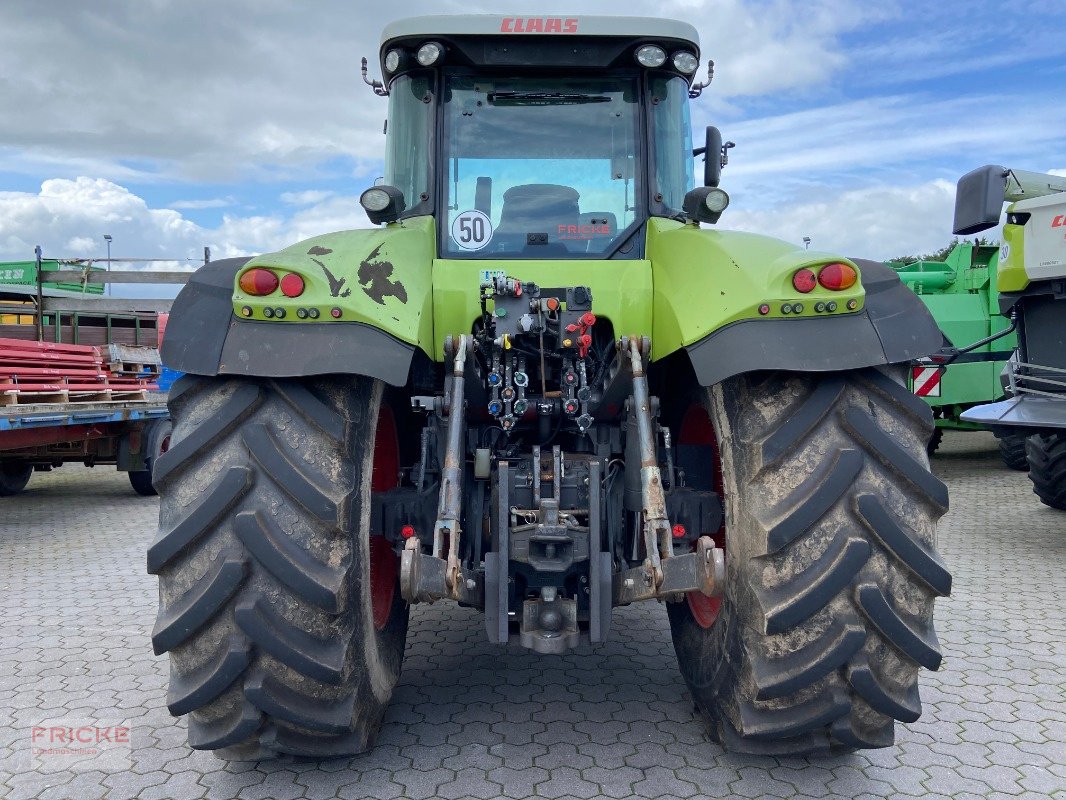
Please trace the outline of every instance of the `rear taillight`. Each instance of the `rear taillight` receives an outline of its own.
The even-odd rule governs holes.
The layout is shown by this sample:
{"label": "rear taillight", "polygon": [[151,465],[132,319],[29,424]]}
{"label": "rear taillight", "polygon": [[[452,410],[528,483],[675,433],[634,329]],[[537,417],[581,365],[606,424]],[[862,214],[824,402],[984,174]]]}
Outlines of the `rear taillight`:
{"label": "rear taillight", "polygon": [[854,286],[858,278],[857,271],[849,265],[841,263],[831,263],[822,268],[818,275],[818,281],[824,288],[835,291],[845,290]]}
{"label": "rear taillight", "polygon": [[298,275],[294,273],[290,273],[283,276],[280,282],[280,287],[283,294],[288,297],[293,298],[300,296],[304,292],[305,286],[303,279]]}
{"label": "rear taillight", "polygon": [[809,293],[814,289],[818,281],[814,272],[809,269],[804,268],[799,270],[793,275],[792,282],[796,291],[803,293]]}
{"label": "rear taillight", "polygon": [[252,268],[242,274],[238,282],[240,289],[246,294],[254,296],[261,296],[268,295],[276,291],[279,285],[279,280],[275,273],[269,270],[261,268]]}

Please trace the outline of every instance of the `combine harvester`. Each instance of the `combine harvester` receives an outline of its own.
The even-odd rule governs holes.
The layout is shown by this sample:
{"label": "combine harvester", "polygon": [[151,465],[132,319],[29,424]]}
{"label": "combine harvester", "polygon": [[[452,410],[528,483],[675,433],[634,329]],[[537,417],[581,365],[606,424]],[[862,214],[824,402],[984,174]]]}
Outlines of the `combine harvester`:
{"label": "combine harvester", "polygon": [[[231,758],[341,755],[370,747],[401,669],[410,604],[447,600],[480,610],[488,641],[525,647],[548,661],[582,643],[604,643],[621,620],[611,609],[637,602],[665,601],[682,681],[721,742],[735,750],[776,755],[889,746],[896,722],[919,717],[918,671],[941,663],[931,612],[952,581],[935,550],[935,522],[947,509],[947,488],[930,471],[925,446],[933,430],[932,413],[905,384],[911,361],[939,349],[943,337],[925,307],[885,265],[800,249],[785,241],[715,228],[730,199],[718,183],[727,146],[715,127],[693,148],[689,102],[703,90],[696,30],[685,22],[627,17],[505,17],[484,15],[408,19],[386,28],[379,55],[384,81],[367,80],[389,103],[384,183],[365,190],[360,201],[376,227],[321,236],[257,258],[214,261],[194,274],[175,302],[162,352],[166,365],[187,374],[171,389],[172,444],[155,466],[161,521],[147,561],[161,586],[154,650],[170,653],[169,710],[188,717],[189,744]],[[697,156],[706,156],[701,187],[693,185]]]}
{"label": "combine harvester", "polygon": [[105,282],[120,282],[125,274],[133,275],[135,280],[167,280],[167,273],[116,273],[93,267],[91,262],[43,259],[39,250],[35,261],[0,264],[0,497],[24,491],[34,471],[48,471],[63,464],[112,465],[128,473],[132,488],[141,495],[155,495],[151,482],[152,463],[169,444],[170,426],[165,393],[159,392],[160,363],[159,348],[169,301],[119,300],[102,297]]}
{"label": "combine harvester", "polygon": [[989,164],[967,174],[958,181],[953,232],[969,236],[1001,224],[1003,201],[1009,202],[1003,226],[1003,244],[999,273],[1000,309],[1017,331],[1018,349],[1007,363],[1004,375],[1007,400],[968,409],[961,416],[962,421],[987,426],[1001,435],[1025,436],[1029,476],[1042,503],[1066,511],[1066,177],[1022,171]]}
{"label": "combine harvester", "polygon": [[[920,260],[907,264],[889,262],[904,283],[925,303],[944,335],[944,351],[934,357],[920,360],[912,369],[910,388],[933,408],[937,425],[928,447],[930,455],[938,448],[945,430],[977,431],[987,428],[961,420],[961,413],[975,405],[1001,399],[1006,395],[1000,374],[1018,342],[1013,332],[996,339],[1011,323],[999,312],[997,282],[999,247],[960,242],[956,245],[943,261]],[[1000,453],[1005,464],[1013,469],[1026,470],[1025,436],[999,432]],[[957,349],[962,343],[984,341],[960,353]]]}

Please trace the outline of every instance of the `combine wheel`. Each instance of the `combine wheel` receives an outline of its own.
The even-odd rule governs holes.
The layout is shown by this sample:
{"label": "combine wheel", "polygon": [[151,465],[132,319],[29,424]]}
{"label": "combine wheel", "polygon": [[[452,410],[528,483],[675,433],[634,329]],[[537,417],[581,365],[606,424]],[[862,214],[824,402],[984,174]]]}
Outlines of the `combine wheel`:
{"label": "combine wheel", "polygon": [[925,448],[933,427],[930,410],[901,384],[902,374],[868,370],[815,376],[791,373],[761,373],[737,377],[709,390],[704,397],[720,447],[726,509],[727,588],[720,609],[703,608],[686,601],[667,605],[680,668],[698,708],[707,715],[714,735],[729,749],[747,753],[788,755],[887,746],[893,742],[895,720],[916,721],[921,711],[916,674],[920,667],[938,669],[941,659],[932,623],[933,599],[949,594],[951,577],[935,552],[935,522],[947,509],[947,488],[930,473]]}
{"label": "combine wheel", "polygon": [[942,443],[944,436],[943,429],[935,426],[926,446],[927,454],[931,457],[939,448]]}
{"label": "combine wheel", "polygon": [[1000,454],[1004,463],[1008,468],[1021,471],[1029,470],[1026,441],[1028,437],[1021,435],[1005,435],[998,438]]}
{"label": "combine wheel", "polygon": [[128,473],[129,479],[132,487],[137,494],[144,496],[154,496],[158,494],[152,484],[152,473],[155,462],[169,447],[172,429],[172,424],[170,420],[157,420],[148,427],[146,434],[147,456],[145,460],[146,469],[142,471],[132,471]]}
{"label": "combine wheel", "polygon": [[167,701],[173,715],[188,715],[190,745],[230,759],[265,759],[281,754],[324,757],[362,753],[372,742],[401,669],[409,610],[398,592],[396,555],[378,536],[369,536],[370,491],[396,485],[399,459],[396,431],[390,408],[382,403],[382,383],[366,378],[320,378],[301,380],[226,379],[185,376],[171,389],[172,442],[155,466],[155,481],[161,495],[160,530],[148,553],[148,570],[160,578],[160,611],[152,637],[156,653],[170,652],[171,678]]}
{"label": "combine wheel", "polygon": [[1066,510],[1066,432],[1057,432],[1050,434],[1040,434],[1029,437],[1027,445],[1027,457],[1029,469],[1029,476],[1034,485],[1034,490],[1042,503],[1057,510]]}
{"label": "combine wheel", "polygon": [[33,470],[32,466],[17,462],[0,463],[0,497],[17,495],[23,491],[31,478]]}

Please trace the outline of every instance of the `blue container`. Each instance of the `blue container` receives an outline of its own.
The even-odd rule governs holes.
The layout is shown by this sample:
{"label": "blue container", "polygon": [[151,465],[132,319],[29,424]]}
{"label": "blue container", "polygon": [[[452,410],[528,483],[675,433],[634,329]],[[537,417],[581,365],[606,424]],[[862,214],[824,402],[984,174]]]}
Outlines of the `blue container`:
{"label": "blue container", "polygon": [[164,366],[157,382],[161,392],[165,392],[169,391],[174,382],[185,373],[168,368]]}

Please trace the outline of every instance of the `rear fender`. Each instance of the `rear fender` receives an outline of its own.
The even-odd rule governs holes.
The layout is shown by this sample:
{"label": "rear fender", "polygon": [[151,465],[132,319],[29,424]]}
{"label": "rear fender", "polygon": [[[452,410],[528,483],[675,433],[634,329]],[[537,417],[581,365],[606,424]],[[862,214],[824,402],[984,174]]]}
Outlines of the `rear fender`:
{"label": "rear fender", "polygon": [[[755,370],[832,371],[904,362],[938,351],[944,338],[932,317],[916,295],[903,285],[893,270],[877,262],[803,250],[781,240],[740,232],[710,230],[654,218],[649,224],[648,249],[654,271],[654,307],[653,357],[658,359],[682,349],[687,352],[700,385],[712,385],[734,375]],[[831,291],[818,286],[808,294],[799,293],[792,285],[792,276],[801,267],[817,268],[832,261],[857,266],[861,279],[847,291]],[[816,302],[837,302],[836,312],[815,312]],[[804,307],[801,313],[784,313],[782,308],[799,302]],[[847,310],[848,301],[854,301],[855,310]]]}
{"label": "rear fender", "polygon": [[[432,352],[432,308],[431,275],[434,245],[433,219],[421,216],[379,228],[341,232],[306,240],[283,250],[249,259],[227,259],[211,263],[198,270],[174,302],[162,350],[164,364],[173,369],[200,375],[232,374],[271,377],[292,377],[336,373],[368,375],[394,385],[405,385],[416,349]],[[252,267],[266,267],[280,277],[293,273],[303,280],[304,290],[296,297],[287,297],[280,289],[267,296],[250,296],[239,288],[239,276]]]}

